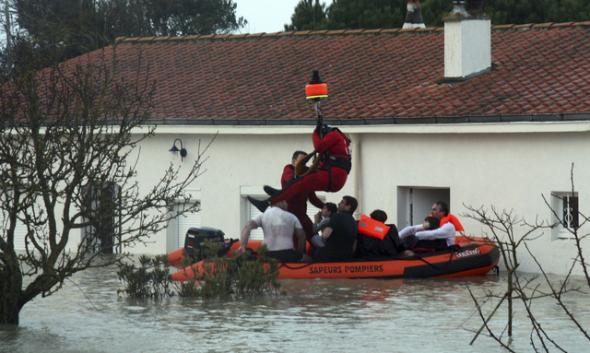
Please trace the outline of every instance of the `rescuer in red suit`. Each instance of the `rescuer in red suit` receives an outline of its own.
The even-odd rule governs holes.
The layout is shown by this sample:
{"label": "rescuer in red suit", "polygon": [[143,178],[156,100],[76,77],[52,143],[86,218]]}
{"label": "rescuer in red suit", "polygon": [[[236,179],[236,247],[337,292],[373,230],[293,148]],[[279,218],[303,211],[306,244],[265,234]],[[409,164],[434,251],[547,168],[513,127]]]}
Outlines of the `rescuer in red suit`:
{"label": "rescuer in red suit", "polygon": [[[288,201],[288,211],[295,215],[299,220],[305,232],[307,240],[310,240],[313,235],[313,224],[307,214],[307,202],[308,200],[315,206],[320,209],[325,205],[317,196],[314,191],[307,194],[299,194]],[[300,151],[294,151],[292,158],[292,163],[285,165],[281,178],[281,183],[282,189],[285,189],[293,183],[297,181],[297,178],[295,174],[295,166],[298,161],[306,157],[307,153]]]}
{"label": "rescuer in red suit", "polygon": [[312,192],[317,191],[337,192],[343,187],[351,168],[351,157],[349,149],[350,141],[347,136],[338,129],[322,124],[317,126],[312,135],[313,143],[315,150],[320,156],[320,161],[318,169],[300,178],[287,187],[282,190],[277,190],[267,186],[263,189],[272,197],[270,199],[262,200],[249,199],[257,208],[263,211],[268,207],[269,203],[275,203],[284,200],[288,202],[293,199],[302,195],[307,195]]}

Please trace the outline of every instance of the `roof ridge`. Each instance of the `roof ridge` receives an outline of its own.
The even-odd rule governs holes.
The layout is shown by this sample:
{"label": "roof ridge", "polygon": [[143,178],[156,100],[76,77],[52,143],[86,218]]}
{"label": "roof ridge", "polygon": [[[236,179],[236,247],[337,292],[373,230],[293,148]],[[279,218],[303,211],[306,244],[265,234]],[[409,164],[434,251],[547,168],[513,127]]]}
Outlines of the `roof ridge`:
{"label": "roof ridge", "polygon": [[[241,34],[217,34],[199,35],[177,36],[127,37],[124,36],[115,38],[115,43],[151,42],[172,41],[185,41],[200,40],[204,39],[209,40],[234,40],[252,38],[273,38],[289,36],[341,35],[358,35],[381,34],[431,33],[443,31],[443,27],[429,27],[425,28],[406,29],[398,28],[360,29],[320,30],[277,32],[268,33],[264,32],[251,34],[247,33]],[[496,31],[520,30],[519,31],[538,29],[542,29],[586,27],[590,28],[590,19],[589,21],[567,22],[551,22],[541,23],[513,24],[493,25],[492,29]]]}

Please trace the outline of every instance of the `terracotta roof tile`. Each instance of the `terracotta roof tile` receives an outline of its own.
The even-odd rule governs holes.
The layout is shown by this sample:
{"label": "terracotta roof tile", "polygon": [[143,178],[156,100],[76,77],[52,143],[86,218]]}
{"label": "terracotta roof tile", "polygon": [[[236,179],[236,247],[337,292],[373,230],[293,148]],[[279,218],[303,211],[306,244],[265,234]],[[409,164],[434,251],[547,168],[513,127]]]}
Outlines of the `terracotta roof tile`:
{"label": "terracotta roof tile", "polygon": [[[462,82],[439,83],[443,76],[443,34],[440,28],[408,31],[397,29],[318,31],[176,37],[118,38],[114,47],[106,47],[105,51],[116,51],[121,75],[133,75],[137,55],[142,53],[144,68],[157,83],[153,117],[159,120],[189,119],[206,121],[293,120],[313,118],[312,110],[305,100],[303,90],[312,70],[319,69],[323,78],[330,84],[330,97],[322,106],[327,118],[337,120],[434,117],[511,116],[525,114],[590,113],[590,26],[590,22],[552,23],[494,26],[492,37],[492,71]],[[89,58],[97,56],[90,52]]]}

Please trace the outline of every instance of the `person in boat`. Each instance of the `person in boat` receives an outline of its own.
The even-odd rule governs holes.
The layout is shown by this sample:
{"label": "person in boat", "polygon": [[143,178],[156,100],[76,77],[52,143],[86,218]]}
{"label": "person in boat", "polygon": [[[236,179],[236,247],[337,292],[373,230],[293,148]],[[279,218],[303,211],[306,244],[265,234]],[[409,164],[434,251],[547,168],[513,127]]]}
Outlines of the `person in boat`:
{"label": "person in boat", "polygon": [[331,216],[337,213],[337,205],[331,202],[326,202],[319,212],[314,215],[314,222],[313,226],[314,234],[318,232],[326,226],[329,222]]}
{"label": "person in boat", "polygon": [[[325,205],[317,196],[314,191],[307,194],[303,193],[296,196],[287,201],[288,205],[287,210],[296,216],[302,225],[307,239],[309,242],[314,233],[313,224],[307,213],[307,202],[308,200],[315,206],[320,209]],[[295,151],[292,156],[291,163],[284,166],[281,178],[281,185],[284,190],[298,179],[295,172],[295,167],[298,162],[307,156],[307,153],[300,151]]]}
{"label": "person in boat", "polygon": [[310,242],[314,248],[324,247],[325,243],[320,233],[324,230],[323,229],[329,225],[330,219],[333,215],[337,213],[337,206],[333,203],[327,202],[321,210],[314,217],[314,224],[313,228],[314,230],[314,234],[310,241]]}
{"label": "person in boat", "polygon": [[389,227],[389,230],[382,239],[358,233],[357,238],[356,257],[363,258],[381,258],[394,256],[405,250],[403,247],[399,238],[397,227],[393,224],[385,224],[388,217],[385,211],[377,209],[370,213],[370,218],[381,223],[385,226]]}
{"label": "person in boat", "polygon": [[422,224],[404,227],[399,233],[399,237],[408,249],[419,247],[430,248],[437,250],[453,246],[455,243],[455,237],[456,231],[454,226],[450,221],[440,226],[440,219],[432,216],[427,216]]}
{"label": "person in boat", "polygon": [[320,161],[318,169],[300,178],[287,187],[281,190],[275,189],[266,185],[264,189],[271,197],[265,200],[258,200],[248,197],[248,200],[262,212],[272,203],[274,203],[285,200],[289,201],[300,195],[306,195],[312,192],[317,191],[337,192],[344,186],[351,168],[351,156],[349,148],[350,142],[349,138],[337,128],[331,127],[325,124],[318,124],[312,135],[313,144],[316,152],[320,155]]}
{"label": "person in boat", "polygon": [[[282,262],[293,262],[301,260],[305,247],[305,234],[302,225],[295,215],[287,211],[288,205],[286,201],[279,201],[266,209],[264,213],[260,214],[248,222],[241,231],[239,252],[246,252],[251,230],[262,226],[264,238],[263,242],[268,250],[266,255]],[[294,235],[297,239],[296,246],[293,241]]]}
{"label": "person in boat", "polygon": [[330,217],[330,222],[322,229],[321,240],[325,246],[318,247],[313,254],[313,261],[337,261],[348,260],[353,258],[356,243],[357,231],[357,224],[353,217],[353,214],[358,206],[358,202],[353,196],[344,196],[338,205],[338,212]]}
{"label": "person in boat", "polygon": [[464,235],[464,228],[459,219],[454,215],[450,213],[448,204],[443,201],[436,201],[432,206],[430,215],[440,219],[440,227],[447,223],[452,223],[456,230],[460,235]]}

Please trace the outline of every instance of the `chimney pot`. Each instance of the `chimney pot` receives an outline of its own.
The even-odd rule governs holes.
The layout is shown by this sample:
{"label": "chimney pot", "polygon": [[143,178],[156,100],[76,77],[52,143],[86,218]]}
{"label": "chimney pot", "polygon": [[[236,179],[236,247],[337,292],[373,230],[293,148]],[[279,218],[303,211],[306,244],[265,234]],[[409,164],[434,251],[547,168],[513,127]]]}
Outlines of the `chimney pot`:
{"label": "chimney pot", "polygon": [[419,0],[407,0],[407,11],[404,23],[402,29],[426,28],[421,13],[421,6]]}

